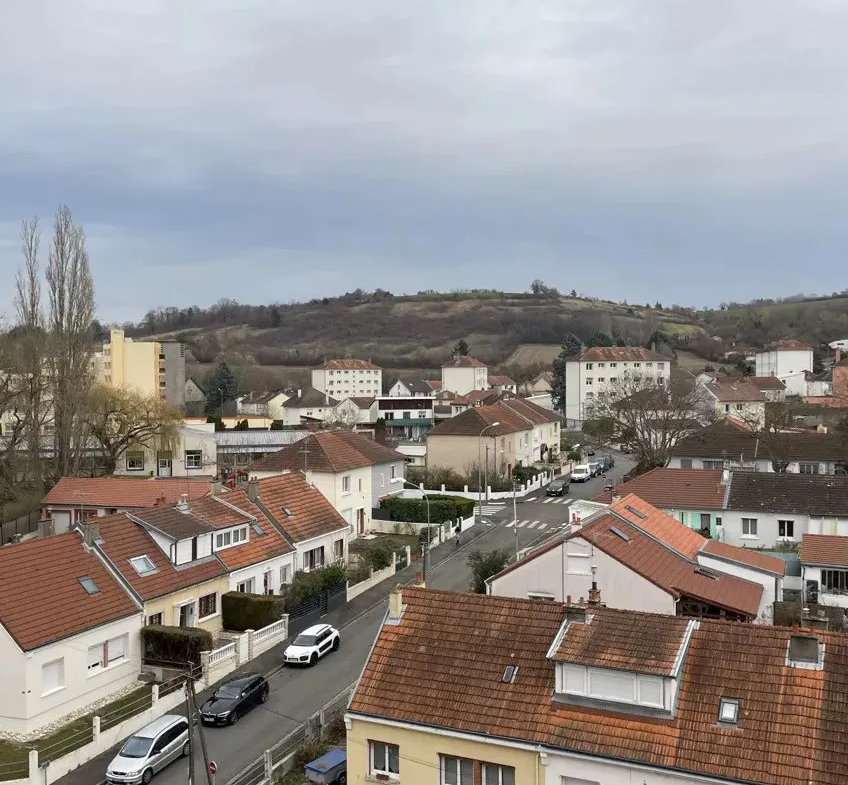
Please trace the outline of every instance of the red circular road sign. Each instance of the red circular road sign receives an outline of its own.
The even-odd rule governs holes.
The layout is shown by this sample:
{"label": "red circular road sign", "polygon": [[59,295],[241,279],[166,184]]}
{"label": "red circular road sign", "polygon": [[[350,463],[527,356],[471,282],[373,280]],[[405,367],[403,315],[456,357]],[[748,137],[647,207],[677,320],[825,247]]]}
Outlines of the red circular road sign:
{"label": "red circular road sign", "polygon": [[217,770],[217,766],[216,762],[213,760],[209,762],[208,767],[209,773],[213,775],[216,774]]}

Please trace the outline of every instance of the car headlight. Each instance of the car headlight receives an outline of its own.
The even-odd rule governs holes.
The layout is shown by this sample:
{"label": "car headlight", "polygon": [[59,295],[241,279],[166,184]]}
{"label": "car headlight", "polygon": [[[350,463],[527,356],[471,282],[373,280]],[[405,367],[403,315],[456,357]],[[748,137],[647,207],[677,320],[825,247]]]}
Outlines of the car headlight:
{"label": "car headlight", "polygon": [[224,712],[216,715],[216,717],[220,718],[227,717],[229,714],[229,712]]}

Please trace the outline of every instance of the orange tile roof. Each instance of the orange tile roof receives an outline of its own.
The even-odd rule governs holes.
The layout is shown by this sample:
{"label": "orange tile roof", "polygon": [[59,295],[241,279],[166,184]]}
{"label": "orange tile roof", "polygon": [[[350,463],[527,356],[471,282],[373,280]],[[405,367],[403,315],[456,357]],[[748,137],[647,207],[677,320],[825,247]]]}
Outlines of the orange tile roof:
{"label": "orange tile roof", "polygon": [[[80,537],[75,531],[0,547],[0,622],[22,650],[28,651],[116,620],[140,614],[141,610],[95,554],[86,552]],[[95,594],[88,594],[77,578],[91,577],[99,592]]]}
{"label": "orange tile roof", "polygon": [[[585,540],[614,559],[673,596],[693,598],[750,617],[757,615],[764,587],[759,584],[722,573],[716,579],[700,572],[697,563],[672,550],[646,534],[641,528],[624,522],[617,516],[609,514],[595,519],[570,535],[568,539],[577,538]],[[602,592],[604,576],[599,574],[598,583]],[[622,532],[627,539],[623,539],[612,530]]]}
{"label": "orange tile roof", "polygon": [[433,390],[440,390],[442,385],[441,380],[426,380],[426,384]]}
{"label": "orange tile roof", "polygon": [[[723,510],[726,487],[721,484],[722,470],[686,469],[658,468],[640,475],[616,488],[614,494],[620,496],[633,493],[655,507],[667,509],[700,510]],[[608,491],[593,497],[595,501],[610,503],[614,493]]]}
{"label": "orange tile roof", "polygon": [[486,379],[490,385],[501,386],[514,386],[517,384],[509,376],[503,375],[495,375],[489,374]]}
{"label": "orange tile roof", "polygon": [[777,390],[775,391],[785,390],[785,383],[776,377],[766,376],[768,377],[746,377],[748,381],[756,386],[759,390]]}
{"label": "orange tile roof", "polygon": [[[143,527],[133,521],[123,512],[115,515],[98,519],[101,541],[100,548],[113,566],[127,581],[135,592],[144,600],[151,600],[194,585],[200,584],[226,574],[223,564],[214,556],[190,565],[175,567]],[[146,555],[156,567],[156,572],[142,577],[128,560]]]}
{"label": "orange tile roof", "polygon": [[[295,542],[306,541],[322,535],[337,532],[341,533],[349,528],[347,522],[325,497],[315,488],[307,483],[299,472],[265,478],[258,481],[258,499],[260,508],[273,518],[290,539]],[[286,508],[293,514],[287,515]]]}
{"label": "orange tile roof", "polygon": [[717,382],[709,385],[705,388],[712,393],[719,402],[761,402],[766,400],[764,393],[760,390],[758,386],[747,381]]}
{"label": "orange tile roof", "polygon": [[483,368],[487,367],[484,363],[470,356],[464,355],[453,358],[449,361],[443,364],[442,368],[461,367],[470,368],[468,367]]}
{"label": "orange tile roof", "polygon": [[702,553],[713,556],[719,559],[739,563],[760,570],[783,576],[786,571],[786,563],[783,559],[760,553],[753,549],[733,546],[713,540],[707,540]]}
{"label": "orange tile roof", "polygon": [[182,494],[187,494],[190,500],[206,495],[210,492],[210,483],[208,479],[180,478],[163,479],[159,478],[124,478],[114,477],[92,478],[62,477],[41,501],[44,506],[105,507],[124,508],[151,507],[160,502],[168,504],[176,502]]}
{"label": "orange tile roof", "polygon": [[[694,621],[681,617],[673,617],[671,622],[661,615],[609,609],[587,607],[585,611],[576,607],[586,621],[566,624],[560,643],[551,656],[554,661],[564,662],[666,676],[672,675],[687,633]],[[604,623],[595,623],[601,613]]]}
{"label": "orange tile roof", "polygon": [[580,354],[575,359],[582,361],[619,362],[636,361],[634,362],[648,361],[667,362],[671,364],[671,358],[641,347],[624,346],[626,347],[592,347]]}
{"label": "orange tile roof", "polygon": [[560,422],[562,420],[561,416],[552,410],[544,408],[533,402],[522,398],[507,398],[500,402],[502,406],[518,414],[528,420],[535,425],[540,425],[546,423]]}
{"label": "orange tile roof", "polygon": [[694,559],[708,540],[696,531],[631,493],[625,496],[610,506],[610,511],[636,526],[668,547],[689,559]]}
{"label": "orange tile roof", "polygon": [[802,539],[802,545],[800,553],[800,561],[805,564],[844,567],[848,567],[848,537],[837,535],[803,534]]}
{"label": "orange tile roof", "polygon": [[[440,436],[479,436],[484,427],[486,428],[484,436],[491,437],[532,430],[532,425],[513,411],[504,407],[499,403],[491,405],[482,405],[468,409],[453,417],[440,423],[428,432],[428,438]],[[496,427],[489,427],[496,423]]]}
{"label": "orange tile roof", "polygon": [[801,342],[791,338],[784,338],[776,344],[771,345],[767,350],[776,351],[803,351],[813,349],[810,346]]}
{"label": "orange tile roof", "polygon": [[316,368],[316,370],[380,370],[380,367],[368,361],[357,359],[331,359]]}
{"label": "orange tile roof", "polygon": [[[672,719],[586,707],[552,700],[555,683],[555,665],[545,658],[565,615],[560,604],[403,587],[404,612],[399,624],[382,626],[349,706],[352,714],[413,724],[425,733],[428,728],[472,734],[486,740],[526,743],[556,750],[731,781],[780,785],[843,785],[848,759],[848,720],[844,696],[848,690],[848,636],[836,633],[817,633],[825,648],[823,671],[786,666],[786,652],[792,629],[702,619],[692,634],[681,672],[679,698]],[[722,727],[716,722],[722,696],[739,700],[739,718],[736,727]],[[676,617],[634,614],[658,630],[665,625],[676,630],[680,622]],[[620,623],[620,614],[600,608],[594,624]],[[514,683],[503,682],[504,668],[511,664],[518,668]]]}
{"label": "orange tile roof", "polygon": [[320,472],[337,473],[385,463],[401,462],[406,459],[398,452],[356,432],[338,430],[314,433],[276,452],[253,464],[248,468],[249,472],[315,471]]}

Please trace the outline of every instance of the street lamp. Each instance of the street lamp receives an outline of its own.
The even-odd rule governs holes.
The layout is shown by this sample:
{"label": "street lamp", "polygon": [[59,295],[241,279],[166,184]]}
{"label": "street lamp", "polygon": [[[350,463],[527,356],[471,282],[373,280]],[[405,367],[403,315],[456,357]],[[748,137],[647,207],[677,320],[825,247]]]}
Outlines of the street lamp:
{"label": "street lamp", "polygon": [[429,550],[431,541],[430,524],[431,526],[429,500],[425,490],[423,484],[420,485],[413,483],[402,477],[395,477],[390,482],[396,484],[401,483],[421,491],[426,505],[427,529],[427,542],[426,547],[422,546],[424,551],[422,561],[422,580],[426,586],[427,564],[429,557]]}
{"label": "street lamp", "polygon": [[499,425],[499,420],[484,427],[478,435],[478,505],[479,509],[478,514],[478,524],[482,519],[482,437],[487,429],[495,427]]}

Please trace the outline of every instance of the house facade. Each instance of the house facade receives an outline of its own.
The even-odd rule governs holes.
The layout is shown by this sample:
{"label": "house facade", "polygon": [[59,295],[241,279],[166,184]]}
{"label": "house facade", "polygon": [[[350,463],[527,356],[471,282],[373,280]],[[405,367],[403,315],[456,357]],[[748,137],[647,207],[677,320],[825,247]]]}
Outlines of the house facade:
{"label": "house facade", "polygon": [[312,422],[320,422],[331,417],[340,402],[328,394],[315,388],[311,388],[307,390],[297,390],[297,394],[283,403],[283,424],[290,427],[297,427]]}
{"label": "house facade", "polygon": [[671,360],[665,356],[640,347],[592,347],[566,362],[566,384],[565,417],[569,427],[579,427],[588,418],[595,395],[613,388],[629,375],[655,379],[657,383],[668,384],[671,371]]}
{"label": "house facade", "polygon": [[399,396],[391,395],[377,398],[377,417],[384,420],[386,431],[386,436],[394,440],[417,440],[423,438],[433,426],[435,415],[434,411],[435,399],[432,395]]}
{"label": "house facade", "polygon": [[160,448],[155,445],[137,445],[127,450],[119,457],[115,472],[115,476],[138,477],[142,476],[163,478],[176,477],[214,477],[218,474],[217,455],[217,447],[212,423],[199,423],[189,427],[180,427],[178,441],[172,448]]}
{"label": "house facade", "polygon": [[518,392],[518,386],[516,382],[508,376],[504,375],[494,375],[490,374],[488,377],[488,381],[489,387],[499,393],[509,393],[516,396]]}
{"label": "house facade", "polygon": [[121,695],[136,684],[141,662],[138,631],[143,622],[142,608],[120,584],[94,550],[74,531],[0,547],[0,650],[4,666],[0,671],[0,688],[4,697],[0,711],[0,726],[4,732],[33,737],[46,726],[103,701]]}
{"label": "house facade", "polygon": [[813,371],[813,349],[798,341],[791,339],[786,339],[755,354],[755,377],[775,377],[779,378],[788,377],[800,373]]}
{"label": "house facade", "polygon": [[805,534],[802,539],[800,558],[802,574],[800,583],[805,590],[804,601],[842,608],[848,610],[848,537],[841,535]]}
{"label": "house facade", "polygon": [[383,390],[382,369],[369,361],[354,359],[334,359],[312,369],[311,376],[312,387],[321,393],[337,399],[348,397],[374,397],[382,395]]}
{"label": "house facade", "polygon": [[390,387],[387,394],[390,397],[410,398],[413,397],[432,397],[433,390],[426,380],[412,377],[404,377],[396,380]]}
{"label": "house facade", "polygon": [[761,429],[765,423],[766,395],[753,383],[741,381],[713,382],[702,387],[713,403],[716,418],[732,417],[740,420],[755,430]]}
{"label": "house facade", "polygon": [[444,392],[451,392],[457,395],[465,395],[475,390],[485,390],[489,389],[488,376],[488,367],[480,361],[470,356],[457,356],[442,366],[442,376],[440,390]]}
{"label": "house facade", "polygon": [[274,391],[252,391],[240,396],[236,400],[237,414],[266,417],[270,419],[279,421],[283,420],[283,405],[291,396],[281,390]]}

